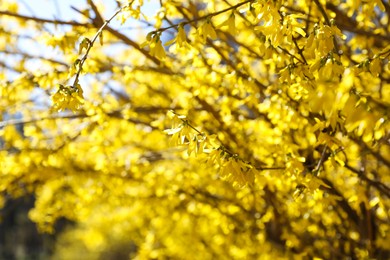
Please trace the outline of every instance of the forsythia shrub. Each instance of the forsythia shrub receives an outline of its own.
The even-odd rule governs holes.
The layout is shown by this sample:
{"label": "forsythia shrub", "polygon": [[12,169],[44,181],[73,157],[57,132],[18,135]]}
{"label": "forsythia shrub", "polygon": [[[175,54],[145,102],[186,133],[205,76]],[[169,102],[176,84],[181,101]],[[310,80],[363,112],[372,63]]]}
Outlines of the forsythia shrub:
{"label": "forsythia shrub", "polygon": [[[53,257],[57,259],[183,259],[313,259],[390,259],[390,81],[389,64],[390,48],[389,1],[256,0],[122,1],[88,1],[84,8],[73,7],[75,16],[72,20],[46,19],[20,13],[17,1],[2,0],[0,4],[0,169],[0,207],[13,198],[34,194],[36,201],[29,214],[41,232],[55,232],[55,223],[62,217],[74,223],[58,236]],[[118,11],[108,11],[117,3]]]}

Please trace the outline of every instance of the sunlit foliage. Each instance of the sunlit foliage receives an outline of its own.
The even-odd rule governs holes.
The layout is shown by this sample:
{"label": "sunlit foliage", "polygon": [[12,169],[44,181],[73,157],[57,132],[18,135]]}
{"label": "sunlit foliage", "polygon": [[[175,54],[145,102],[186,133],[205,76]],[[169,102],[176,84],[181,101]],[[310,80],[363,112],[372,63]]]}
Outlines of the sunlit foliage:
{"label": "sunlit foliage", "polygon": [[[55,232],[55,223],[62,217],[75,223],[59,235],[54,255],[61,259],[123,259],[267,259],[271,258],[380,259],[390,258],[390,82],[389,63],[390,49],[389,0],[357,1],[288,0],[142,1],[88,1],[83,9],[74,8],[74,20],[46,19],[20,14],[17,1],[1,0],[0,5],[0,137],[0,207],[12,198],[34,194],[36,202],[29,215],[42,232]],[[140,27],[129,32],[123,29],[134,24]],[[117,5],[110,14],[108,6]]]}

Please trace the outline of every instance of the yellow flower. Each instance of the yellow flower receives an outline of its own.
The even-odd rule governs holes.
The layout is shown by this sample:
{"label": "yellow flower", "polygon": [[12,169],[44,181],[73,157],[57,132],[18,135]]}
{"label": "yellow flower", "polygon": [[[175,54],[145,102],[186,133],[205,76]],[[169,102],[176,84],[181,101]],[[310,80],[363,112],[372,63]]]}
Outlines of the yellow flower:
{"label": "yellow flower", "polygon": [[216,39],[217,37],[216,33],[213,26],[212,25],[210,21],[206,21],[198,30],[198,34],[201,38],[203,42],[205,42],[207,38],[208,37],[210,37],[212,39]]}
{"label": "yellow flower", "polygon": [[150,45],[150,54],[161,60],[165,59],[166,58],[166,54],[159,36],[155,36],[152,40],[152,42]]}
{"label": "yellow flower", "polygon": [[178,29],[178,33],[176,37],[176,42],[179,47],[183,47],[187,48],[189,47],[186,36],[184,29],[185,28],[181,25],[179,25]]}
{"label": "yellow flower", "polygon": [[228,32],[233,35],[235,35],[236,31],[235,18],[235,16],[233,12],[226,21],[219,25],[220,28],[226,26],[228,27]]}
{"label": "yellow flower", "polygon": [[170,44],[176,43],[176,45],[180,48],[182,48],[183,47],[188,49],[190,46],[187,41],[187,39],[183,24],[180,24],[178,27],[178,32],[176,36],[176,37],[169,41],[165,43],[165,46],[172,45]]}
{"label": "yellow flower", "polygon": [[79,84],[76,85],[76,87],[68,86],[64,86],[60,84],[59,89],[52,97],[53,104],[53,108],[57,111],[62,111],[66,109],[70,109],[74,112],[78,110],[82,107],[82,105],[84,102],[83,96],[83,92]]}

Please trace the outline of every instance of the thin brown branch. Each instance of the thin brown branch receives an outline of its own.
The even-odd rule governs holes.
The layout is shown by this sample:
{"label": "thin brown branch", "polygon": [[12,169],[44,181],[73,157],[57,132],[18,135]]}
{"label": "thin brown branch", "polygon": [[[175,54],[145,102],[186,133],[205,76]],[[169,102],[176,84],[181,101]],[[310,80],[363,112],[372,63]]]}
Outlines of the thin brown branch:
{"label": "thin brown branch", "polygon": [[319,1],[320,0],[314,0],[314,1],[318,8],[324,18],[327,25],[329,26],[331,25],[330,20],[325,10]]}
{"label": "thin brown branch", "polygon": [[[304,61],[299,58],[293,54],[291,53],[287,50],[280,46],[277,47],[284,52],[286,54],[294,58],[303,64],[307,64],[308,63]],[[299,51],[301,49],[298,49],[298,53]]]}
{"label": "thin brown branch", "polygon": [[358,170],[354,168],[347,163],[345,164],[345,168],[346,168],[357,175],[360,178],[364,181],[365,181],[370,185],[371,185],[388,197],[390,198],[390,187],[387,186],[383,183],[382,182],[373,180],[369,178],[365,175],[363,171]]}
{"label": "thin brown branch", "polygon": [[336,200],[337,204],[343,209],[345,213],[347,213],[350,220],[352,220],[355,225],[358,226],[360,222],[360,217],[356,210],[352,208],[346,199],[341,192],[337,190],[337,189],[331,181],[325,178],[320,178],[329,188],[322,186],[322,188],[330,193],[335,195],[340,198]]}
{"label": "thin brown branch", "polygon": [[367,145],[363,140],[358,140],[360,139],[350,136],[348,137],[357,144],[363,151],[364,153],[364,150],[369,151],[369,154],[374,156],[377,160],[383,163],[388,168],[390,168],[390,161],[386,158],[379,152],[374,150]]}
{"label": "thin brown branch", "polygon": [[155,57],[150,54],[147,50],[143,49],[139,46],[139,44],[132,40],[130,38],[114,29],[108,26],[107,26],[106,30],[116,37],[121,40],[126,44],[133,47],[135,49],[142,53],[147,59],[151,61],[157,65],[161,65],[161,62]]}
{"label": "thin brown branch", "polygon": [[207,19],[229,11],[237,8],[243,5],[255,1],[253,0],[246,0],[246,1],[239,3],[235,5],[219,11],[212,13],[199,17],[187,21],[174,24],[170,26],[158,29],[154,31],[151,32],[153,33],[162,32],[169,29],[178,27],[180,25],[185,25],[193,23],[198,21]]}
{"label": "thin brown branch", "polygon": [[380,47],[382,47],[387,46],[382,42],[385,41],[390,42],[390,36],[376,33],[371,30],[366,30],[362,28],[359,28],[358,24],[354,19],[353,17],[350,17],[336,6],[329,2],[327,2],[326,7],[327,8],[336,14],[335,18],[334,19],[337,26],[340,30],[344,31],[348,31],[354,33],[358,35],[371,37],[374,38],[374,42],[375,46]]}
{"label": "thin brown branch", "polygon": [[[153,56],[147,51],[141,48],[138,43],[135,42],[125,35],[107,25],[105,29],[117,38],[124,42],[126,44],[133,47],[135,49],[142,53],[146,58],[150,60],[157,65],[161,65],[161,62],[157,58]],[[91,0],[91,8],[94,10],[95,14],[95,18],[93,19],[89,17],[86,17],[90,19],[91,19],[94,26],[98,28],[102,26],[103,23],[103,19],[101,15]],[[74,9],[82,14],[81,12],[74,8]]]}
{"label": "thin brown branch", "polygon": [[[74,80],[73,87],[77,88],[76,87],[77,83],[78,85],[78,80],[82,70],[84,64],[87,58],[89,53],[97,39],[102,33],[105,28],[122,10],[123,9],[119,9],[107,20],[104,22],[96,33],[92,40],[91,39],[88,43],[88,46],[86,51],[79,63],[77,72]],[[94,6],[92,1],[89,1],[92,3],[91,6]]]}
{"label": "thin brown branch", "polygon": [[12,71],[18,73],[22,73],[23,71],[17,68],[11,66],[1,61],[0,62],[0,67],[1,67],[10,71]]}
{"label": "thin brown branch", "polygon": [[328,146],[326,145],[324,145],[323,151],[322,151],[320,159],[318,162],[318,163],[316,167],[313,171],[313,173],[317,176],[318,176],[321,168],[323,164],[327,159],[329,156],[330,155],[326,153],[326,152],[328,148]]}
{"label": "thin brown branch", "polygon": [[37,56],[32,55],[28,53],[21,51],[16,52],[12,51],[4,50],[0,50],[0,52],[5,54],[12,55],[16,55],[21,56],[25,58],[32,59],[37,59],[44,60],[49,62],[58,64],[67,67],[68,65],[67,63],[57,60],[52,59],[37,55]]}
{"label": "thin brown branch", "polygon": [[41,18],[30,16],[22,15],[20,14],[7,11],[0,11],[0,16],[2,15],[7,16],[11,16],[19,19],[28,20],[34,21],[40,23],[48,23],[60,25],[83,26],[81,27],[91,27],[91,25],[87,23],[81,23],[76,21],[72,21],[54,20]]}
{"label": "thin brown branch", "polygon": [[[314,0],[315,3],[323,16],[325,20],[325,23],[329,26],[331,26],[331,23],[329,18],[324,8],[319,1],[320,0]],[[339,50],[337,42],[335,36],[333,36],[333,40],[335,52],[336,53],[338,54],[339,52]]]}
{"label": "thin brown branch", "polygon": [[[47,120],[68,119],[87,118],[95,116],[97,114],[88,115],[84,113],[80,113],[78,114],[62,114],[50,115],[45,117],[35,118],[31,118],[13,119],[4,121],[0,121],[0,129],[7,126],[14,125],[14,126],[18,125],[22,125],[35,123]],[[150,127],[153,129],[157,129],[146,122],[136,119],[129,118],[124,118],[120,110],[114,110],[105,114],[108,116],[114,118],[123,119],[132,123],[137,124],[145,125]],[[156,108],[142,108],[134,109],[132,110],[139,113],[145,112],[143,113],[150,113],[151,110],[155,111]],[[169,109],[163,110],[165,111]]]}

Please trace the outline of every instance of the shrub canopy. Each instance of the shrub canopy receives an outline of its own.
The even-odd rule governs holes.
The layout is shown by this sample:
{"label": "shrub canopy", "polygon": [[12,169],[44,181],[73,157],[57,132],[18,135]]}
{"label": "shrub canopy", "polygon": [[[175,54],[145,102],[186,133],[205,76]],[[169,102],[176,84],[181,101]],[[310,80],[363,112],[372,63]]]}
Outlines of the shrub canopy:
{"label": "shrub canopy", "polygon": [[138,259],[195,259],[322,258],[390,258],[390,138],[389,115],[390,85],[389,60],[390,50],[389,1],[255,0],[171,1],[92,1],[72,7],[73,19],[48,19],[21,11],[18,2],[3,0],[0,4],[0,137],[0,208],[14,198],[33,194],[37,198],[29,216],[43,232],[55,232],[55,222],[64,218],[75,223],[59,235],[54,254],[60,259],[113,259],[120,256]]}

